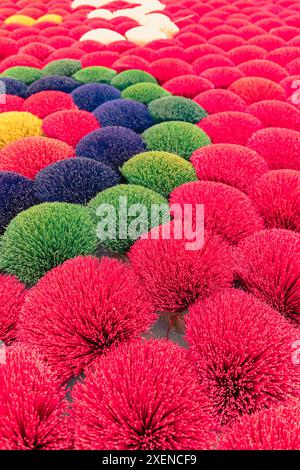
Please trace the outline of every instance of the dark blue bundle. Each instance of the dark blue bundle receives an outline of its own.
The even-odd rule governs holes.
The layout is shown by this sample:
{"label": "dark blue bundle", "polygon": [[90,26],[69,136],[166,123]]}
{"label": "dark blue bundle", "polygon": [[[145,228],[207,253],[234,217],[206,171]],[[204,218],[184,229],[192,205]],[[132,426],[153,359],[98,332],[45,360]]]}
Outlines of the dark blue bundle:
{"label": "dark blue bundle", "polygon": [[64,202],[81,204],[85,204],[98,193],[108,188],[120,183],[120,177],[116,171],[104,164],[88,158],[71,158],[54,163],[43,169],[38,174],[35,181],[36,193],[36,197],[43,202]]}
{"label": "dark blue bundle", "polygon": [[107,102],[95,109],[94,114],[102,127],[111,126],[122,126],[133,130],[138,133],[143,132],[154,124],[153,120],[146,105],[132,100],[119,99]]}
{"label": "dark blue bundle", "polygon": [[27,86],[21,81],[12,78],[4,77],[0,77],[1,85],[0,90],[0,94],[5,94],[18,96],[24,98],[27,96]]}
{"label": "dark blue bundle", "polygon": [[119,99],[121,95],[120,91],[116,88],[112,86],[106,84],[96,83],[91,83],[80,86],[74,90],[71,94],[74,101],[78,108],[84,110],[91,112],[104,103],[112,100]]}
{"label": "dark blue bundle", "polygon": [[2,234],[9,223],[18,213],[38,203],[38,201],[35,197],[34,192],[34,182],[14,172],[0,172],[0,233]]}
{"label": "dark blue bundle", "polygon": [[66,93],[70,93],[81,84],[79,82],[70,77],[60,76],[46,76],[48,77],[43,77],[32,83],[27,89],[27,97],[39,92],[52,90],[65,92]]}
{"label": "dark blue bundle", "polygon": [[146,147],[144,142],[140,135],[129,129],[117,126],[115,127],[106,127],[92,132],[81,139],[76,148],[76,152],[77,156],[91,158],[104,163],[118,170],[123,164],[126,161],[134,155],[138,154],[145,151]]}

